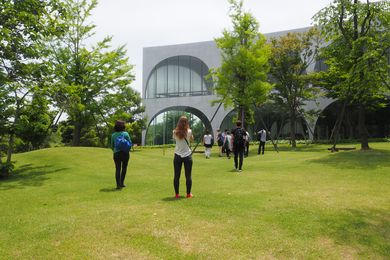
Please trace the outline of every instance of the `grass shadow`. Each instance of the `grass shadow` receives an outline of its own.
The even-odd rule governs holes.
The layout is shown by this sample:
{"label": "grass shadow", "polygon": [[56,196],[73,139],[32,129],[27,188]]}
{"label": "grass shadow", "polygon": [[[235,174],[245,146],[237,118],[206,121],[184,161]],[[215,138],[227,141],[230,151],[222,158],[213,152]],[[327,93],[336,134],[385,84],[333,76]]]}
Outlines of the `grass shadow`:
{"label": "grass shadow", "polygon": [[344,214],[329,216],[329,218],[323,219],[321,221],[326,230],[323,231],[334,239],[336,243],[349,246],[353,245],[359,248],[364,247],[375,252],[377,254],[388,257],[390,254],[390,245],[389,241],[390,227],[390,213],[383,210],[371,210],[367,211],[352,209],[346,211]]}
{"label": "grass shadow", "polygon": [[48,175],[60,172],[65,170],[69,168],[63,168],[55,169],[53,165],[49,165],[35,166],[32,164],[25,164],[20,166],[6,179],[2,179],[0,182],[0,190],[21,189],[27,186],[42,186],[46,180],[50,179]]}
{"label": "grass shadow", "polygon": [[120,189],[118,189],[114,187],[115,188],[103,188],[98,191],[102,192],[117,192],[122,190]]}
{"label": "grass shadow", "polygon": [[164,201],[171,202],[174,201],[178,201],[184,199],[184,197],[181,197],[177,198],[173,196],[171,197],[166,197],[161,200]]}
{"label": "grass shadow", "polygon": [[376,149],[372,149],[367,151],[356,150],[350,151],[342,151],[335,153],[330,154],[322,158],[310,160],[309,162],[314,163],[322,164],[333,167],[341,169],[368,169],[372,170],[381,167],[390,167],[390,151],[386,150]]}

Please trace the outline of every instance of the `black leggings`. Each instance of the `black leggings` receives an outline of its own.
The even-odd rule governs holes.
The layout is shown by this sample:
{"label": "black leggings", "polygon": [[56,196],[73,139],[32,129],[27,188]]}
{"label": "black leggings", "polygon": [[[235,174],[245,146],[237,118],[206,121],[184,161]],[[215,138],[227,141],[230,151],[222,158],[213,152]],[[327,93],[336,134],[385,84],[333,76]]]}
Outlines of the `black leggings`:
{"label": "black leggings", "polygon": [[129,153],[123,152],[124,151],[120,151],[115,153],[114,154],[113,159],[114,159],[116,171],[115,172],[116,181],[117,187],[120,187],[124,185],[124,180],[126,175],[128,162],[130,157]]}
{"label": "black leggings", "polygon": [[184,165],[186,181],[187,194],[191,194],[192,180],[191,176],[192,170],[192,163],[193,163],[191,154],[188,156],[183,158],[179,155],[175,154],[173,162],[174,166],[174,182],[173,180],[174,185],[175,193],[179,195],[179,184],[181,172],[182,165],[184,162]]}
{"label": "black leggings", "polygon": [[241,170],[242,170],[243,161],[244,149],[246,148],[242,147],[239,147],[241,148],[233,148],[234,156],[234,160],[235,168]]}

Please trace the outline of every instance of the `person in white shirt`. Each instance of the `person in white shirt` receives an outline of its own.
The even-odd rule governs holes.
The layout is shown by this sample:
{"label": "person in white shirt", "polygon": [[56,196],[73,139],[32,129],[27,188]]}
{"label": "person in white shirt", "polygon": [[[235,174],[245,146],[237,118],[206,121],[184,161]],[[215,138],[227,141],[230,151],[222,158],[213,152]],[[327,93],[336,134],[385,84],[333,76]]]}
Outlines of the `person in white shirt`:
{"label": "person in white shirt", "polygon": [[262,154],[264,154],[266,138],[267,132],[266,134],[266,130],[263,129],[258,132],[258,136],[259,144],[258,153],[259,155],[261,151]]}
{"label": "person in white shirt", "polygon": [[191,129],[190,130],[188,120],[185,116],[181,116],[176,127],[173,131],[173,137],[176,142],[173,161],[174,165],[174,183],[175,197],[178,198],[180,197],[179,192],[179,187],[181,171],[182,166],[184,163],[184,170],[185,170],[187,198],[192,198],[193,196],[191,192],[192,184],[192,163],[193,165],[192,156],[192,152],[190,146],[190,141],[194,140]]}
{"label": "person in white shirt", "polygon": [[212,140],[213,137],[212,136],[207,129],[205,132],[205,135],[203,137],[203,144],[205,147],[205,155],[206,159],[210,158],[211,154],[211,149],[213,145]]}

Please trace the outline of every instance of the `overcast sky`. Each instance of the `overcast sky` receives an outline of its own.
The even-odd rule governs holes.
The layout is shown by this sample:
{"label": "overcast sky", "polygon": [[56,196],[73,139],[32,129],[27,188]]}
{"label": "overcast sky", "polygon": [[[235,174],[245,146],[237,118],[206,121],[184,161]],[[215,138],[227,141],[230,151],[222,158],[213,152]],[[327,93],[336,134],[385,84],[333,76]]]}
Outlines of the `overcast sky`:
{"label": "overcast sky", "polygon": [[[126,45],[130,63],[135,66],[134,71],[137,80],[131,86],[141,93],[142,85],[142,48],[147,47],[205,41],[210,41],[219,36],[224,28],[230,28],[231,21],[228,15],[229,5],[227,0],[99,0],[98,6],[93,12],[91,19],[97,27],[94,39],[99,40],[108,35],[113,36],[113,46]],[[245,0],[244,9],[251,12],[256,18],[260,24],[260,33],[267,33],[305,27],[312,25],[312,17],[317,11],[330,4],[333,0]]]}

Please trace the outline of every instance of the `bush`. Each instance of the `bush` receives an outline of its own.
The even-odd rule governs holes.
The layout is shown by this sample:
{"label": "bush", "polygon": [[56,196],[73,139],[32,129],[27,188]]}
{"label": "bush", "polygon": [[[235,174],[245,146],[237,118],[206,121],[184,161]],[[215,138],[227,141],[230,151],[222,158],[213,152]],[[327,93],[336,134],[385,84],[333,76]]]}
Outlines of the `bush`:
{"label": "bush", "polygon": [[5,178],[9,176],[12,173],[14,166],[12,162],[10,163],[0,163],[0,178]]}

